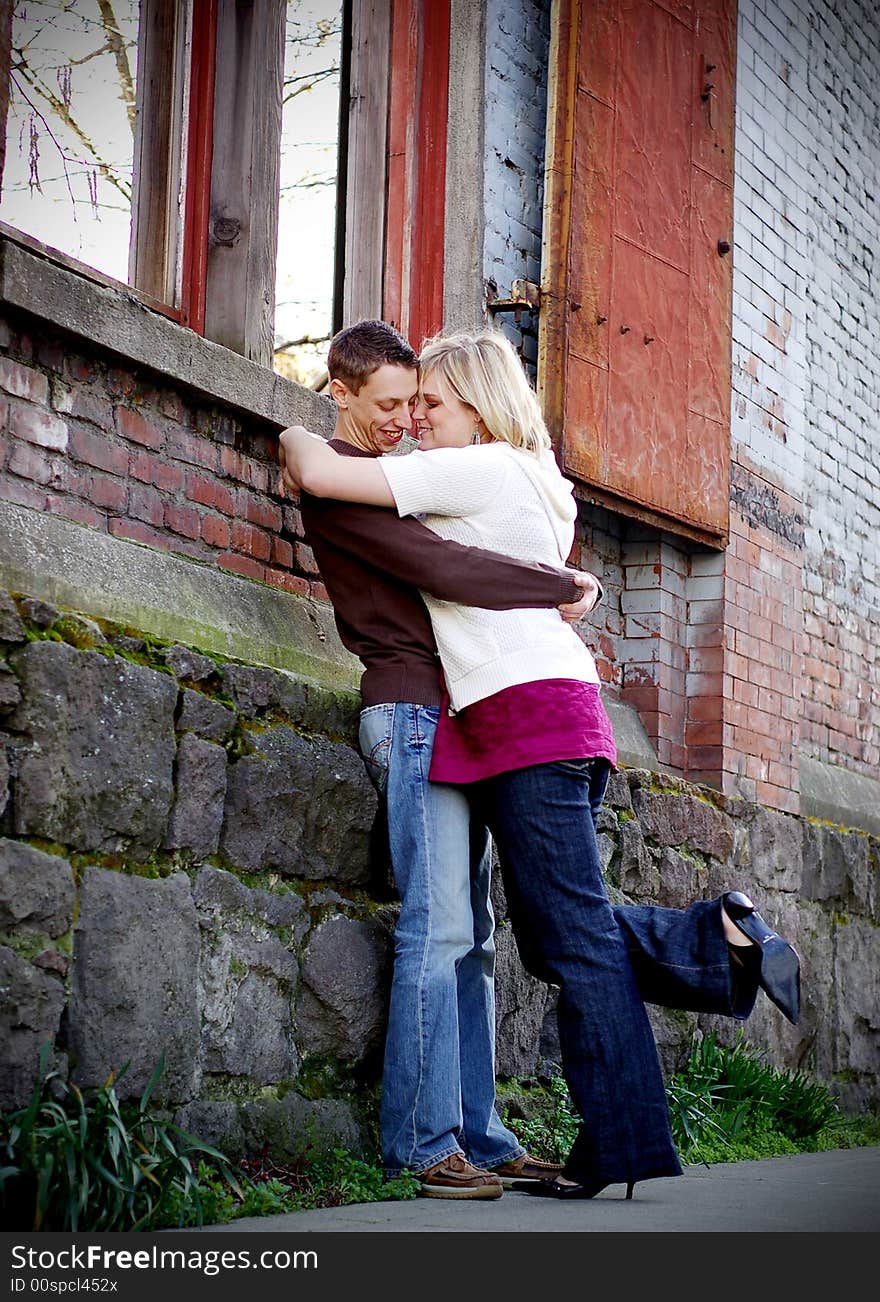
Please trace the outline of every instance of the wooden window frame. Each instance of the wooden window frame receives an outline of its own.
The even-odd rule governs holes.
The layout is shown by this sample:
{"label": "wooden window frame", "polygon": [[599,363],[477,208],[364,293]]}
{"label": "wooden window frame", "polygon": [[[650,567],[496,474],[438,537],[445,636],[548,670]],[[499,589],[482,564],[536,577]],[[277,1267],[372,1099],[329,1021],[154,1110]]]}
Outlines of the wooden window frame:
{"label": "wooden window frame", "polygon": [[[137,106],[129,280],[123,283],[3,222],[0,229],[13,240],[100,284],[119,288],[153,310],[266,366],[272,366],[285,0],[142,0],[138,42]],[[10,0],[3,0],[0,21],[9,20]]]}

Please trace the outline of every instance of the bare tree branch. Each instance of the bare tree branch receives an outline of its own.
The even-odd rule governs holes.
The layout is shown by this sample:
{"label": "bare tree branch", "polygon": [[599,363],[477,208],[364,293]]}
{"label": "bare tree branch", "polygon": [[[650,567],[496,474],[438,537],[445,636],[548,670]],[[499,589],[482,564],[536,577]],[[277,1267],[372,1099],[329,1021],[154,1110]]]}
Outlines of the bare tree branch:
{"label": "bare tree branch", "polygon": [[[131,199],[131,190],[116,174],[111,165],[101,157],[96,147],[80,126],[72,114],[68,105],[49,88],[43,84],[27,63],[21,50],[15,50],[19,61],[14,64],[12,72],[21,74],[34,91],[42,97],[61,120],[77,137],[92,156],[99,171],[106,181],[119,191],[130,205]],[[13,76],[14,83],[33,109],[32,103],[23,93],[19,84]],[[66,157],[63,150],[58,146],[62,156]],[[52,136],[54,143],[59,144]]]}
{"label": "bare tree branch", "polygon": [[115,58],[122,95],[132,133],[135,128],[135,90],[124,39],[122,35],[110,0],[98,0],[102,23],[108,39],[108,45]]}
{"label": "bare tree branch", "polygon": [[317,72],[285,78],[284,83],[284,88],[291,87],[295,88],[284,94],[282,101],[284,105],[297,96],[312,89],[322,81],[339,74],[339,68],[337,64]]}
{"label": "bare tree branch", "polygon": [[[47,134],[58,151],[63,164],[64,178],[75,214],[76,203],[70,181],[70,177],[67,170],[67,155],[51,128],[49,122],[23,90],[13,74],[10,79],[16,90],[35,116],[39,118],[43,125]],[[35,141],[32,133],[31,142],[31,168],[32,178],[36,173],[36,160],[38,156],[34,154]],[[40,189],[39,179],[36,175],[36,188]]]}

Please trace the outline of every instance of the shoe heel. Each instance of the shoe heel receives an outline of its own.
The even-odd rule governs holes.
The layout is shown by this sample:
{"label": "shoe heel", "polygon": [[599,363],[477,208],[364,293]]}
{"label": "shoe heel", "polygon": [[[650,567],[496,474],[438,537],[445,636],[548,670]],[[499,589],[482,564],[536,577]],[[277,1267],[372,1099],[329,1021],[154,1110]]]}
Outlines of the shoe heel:
{"label": "shoe heel", "polygon": [[631,1181],[627,1183],[626,1192],[626,1199],[630,1200],[632,1199],[635,1182]]}

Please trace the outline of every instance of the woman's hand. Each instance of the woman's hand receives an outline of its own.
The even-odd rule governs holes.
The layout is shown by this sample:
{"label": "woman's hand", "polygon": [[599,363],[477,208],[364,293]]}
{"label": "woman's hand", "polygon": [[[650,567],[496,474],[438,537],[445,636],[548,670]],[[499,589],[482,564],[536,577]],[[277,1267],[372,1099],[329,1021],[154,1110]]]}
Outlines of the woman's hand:
{"label": "woman's hand", "polygon": [[583,594],[577,602],[565,604],[558,607],[560,613],[564,621],[570,623],[575,623],[595,608],[603,594],[601,585],[596,577],[588,572],[575,572],[571,576],[576,585],[583,590]]}

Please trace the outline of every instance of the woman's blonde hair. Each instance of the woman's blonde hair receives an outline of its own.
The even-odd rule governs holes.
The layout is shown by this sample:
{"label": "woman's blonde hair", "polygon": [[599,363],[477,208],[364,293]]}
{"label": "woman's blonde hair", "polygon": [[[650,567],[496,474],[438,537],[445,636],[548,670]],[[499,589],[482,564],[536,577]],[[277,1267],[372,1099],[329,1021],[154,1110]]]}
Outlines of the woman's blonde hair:
{"label": "woman's blonde hair", "polygon": [[427,341],[422,350],[419,361],[422,380],[429,375],[435,376],[462,402],[475,410],[491,436],[537,455],[552,446],[536,396],[527,379],[519,359],[507,338],[498,331],[485,330],[474,334],[460,333],[448,336],[437,336]]}

